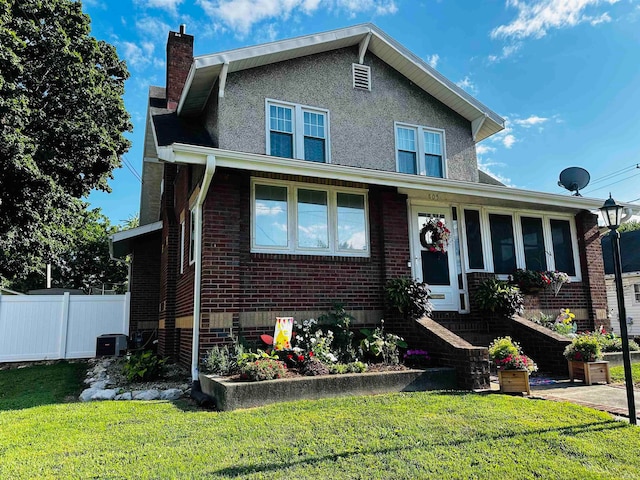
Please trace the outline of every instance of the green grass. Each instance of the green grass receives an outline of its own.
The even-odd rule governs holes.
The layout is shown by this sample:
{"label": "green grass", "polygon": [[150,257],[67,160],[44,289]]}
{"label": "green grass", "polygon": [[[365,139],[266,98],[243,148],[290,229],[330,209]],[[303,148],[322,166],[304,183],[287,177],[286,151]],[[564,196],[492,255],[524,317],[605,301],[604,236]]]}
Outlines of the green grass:
{"label": "green grass", "polygon": [[50,365],[41,365],[22,368],[16,368],[0,371],[0,411],[26,408],[75,400],[83,387],[81,381],[86,371],[86,364],[82,362],[75,363],[60,362]]}
{"label": "green grass", "polygon": [[[625,383],[624,366],[616,366],[614,367],[610,367],[611,380],[615,383]],[[634,384],[640,384],[640,363],[635,363],[631,365],[632,369],[632,376]]]}
{"label": "green grass", "polygon": [[221,413],[190,409],[186,403],[154,402],[115,402],[59,404],[0,411],[0,479],[43,478],[248,478],[252,479],[345,478],[432,478],[436,479],[503,478],[531,479],[535,478],[584,479],[639,478],[640,468],[640,430],[626,423],[614,421],[608,414],[569,404],[499,395],[423,392],[294,402],[249,410]]}

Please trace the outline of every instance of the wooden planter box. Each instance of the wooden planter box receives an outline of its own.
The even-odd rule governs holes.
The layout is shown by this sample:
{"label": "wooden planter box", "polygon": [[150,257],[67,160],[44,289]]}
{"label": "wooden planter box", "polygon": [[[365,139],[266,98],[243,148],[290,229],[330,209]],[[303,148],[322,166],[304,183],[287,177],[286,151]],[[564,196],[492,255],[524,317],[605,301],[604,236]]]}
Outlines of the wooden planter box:
{"label": "wooden planter box", "polygon": [[500,387],[500,391],[503,393],[521,393],[525,392],[530,396],[529,372],[526,370],[498,370],[498,375]]}
{"label": "wooden planter box", "polygon": [[583,380],[586,385],[592,385],[592,383],[611,383],[611,379],[609,371],[609,362],[607,361],[584,362],[572,360],[568,360],[569,374],[570,381],[573,382],[574,379]]}

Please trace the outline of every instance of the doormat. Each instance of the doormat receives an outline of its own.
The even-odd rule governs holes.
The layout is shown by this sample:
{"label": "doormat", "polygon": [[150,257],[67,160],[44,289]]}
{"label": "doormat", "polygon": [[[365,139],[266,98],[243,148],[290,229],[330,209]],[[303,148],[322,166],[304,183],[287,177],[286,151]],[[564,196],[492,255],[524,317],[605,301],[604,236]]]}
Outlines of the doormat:
{"label": "doormat", "polygon": [[530,385],[531,386],[535,386],[548,385],[557,383],[557,381],[553,379],[546,377],[530,377],[529,381]]}

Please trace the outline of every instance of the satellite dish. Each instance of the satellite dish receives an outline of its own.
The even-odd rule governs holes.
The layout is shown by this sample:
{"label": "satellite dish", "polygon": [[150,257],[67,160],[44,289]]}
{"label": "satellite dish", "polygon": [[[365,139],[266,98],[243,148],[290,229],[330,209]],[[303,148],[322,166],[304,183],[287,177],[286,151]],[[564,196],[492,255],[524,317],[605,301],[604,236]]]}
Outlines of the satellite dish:
{"label": "satellite dish", "polygon": [[585,188],[589,183],[590,179],[590,175],[588,171],[580,167],[568,167],[561,172],[560,175],[558,185],[563,187],[568,190],[574,192],[574,196],[581,196],[579,191]]}

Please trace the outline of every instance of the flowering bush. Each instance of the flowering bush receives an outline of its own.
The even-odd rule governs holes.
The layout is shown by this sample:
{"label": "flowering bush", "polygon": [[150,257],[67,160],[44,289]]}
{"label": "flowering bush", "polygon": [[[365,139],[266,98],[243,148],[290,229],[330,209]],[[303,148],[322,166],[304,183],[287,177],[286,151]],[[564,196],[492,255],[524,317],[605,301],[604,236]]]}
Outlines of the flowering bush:
{"label": "flowering bush", "polygon": [[412,350],[410,349],[404,354],[403,359],[405,364],[410,366],[417,367],[426,367],[430,361],[430,357],[427,351],[416,349]]}
{"label": "flowering bush", "polygon": [[384,321],[381,319],[381,326],[372,331],[368,329],[362,329],[361,333],[366,337],[360,342],[360,346],[364,354],[368,354],[374,357],[381,357],[384,364],[393,365],[399,364],[399,356],[398,347],[406,348],[407,344],[402,337],[384,331]]}
{"label": "flowering bush", "polygon": [[602,359],[602,350],[600,344],[595,336],[589,334],[585,334],[573,339],[572,343],[565,348],[564,355],[568,360],[572,360],[586,362],[590,362]]}
{"label": "flowering bush", "polygon": [[420,241],[422,246],[431,252],[439,252],[446,253],[450,234],[450,230],[447,228],[442,220],[431,218],[424,224],[420,232]]}
{"label": "flowering bush", "polygon": [[286,373],[286,367],[283,362],[269,358],[261,358],[261,359],[244,363],[241,367],[241,378],[252,381],[259,381],[270,380],[284,377]]}
{"label": "flowering bush", "polygon": [[570,278],[568,274],[563,272],[555,271],[549,271],[545,272],[547,276],[551,281],[550,285],[554,293],[554,296],[557,296],[562,286],[566,283],[570,283]]}
{"label": "flowering bush", "polygon": [[522,353],[520,345],[512,340],[509,336],[494,339],[489,348],[489,356],[498,368],[504,370],[527,370],[531,373],[537,371],[537,366],[533,360]]}
{"label": "flowering bush", "polygon": [[551,279],[543,272],[531,270],[517,269],[511,277],[513,282],[517,284],[522,289],[526,291],[535,288],[545,288],[550,285]]}
{"label": "flowering bush", "polygon": [[537,371],[537,366],[533,360],[526,355],[518,354],[511,354],[506,357],[502,359],[495,359],[494,362],[499,369],[506,370],[527,370],[531,373]]}

